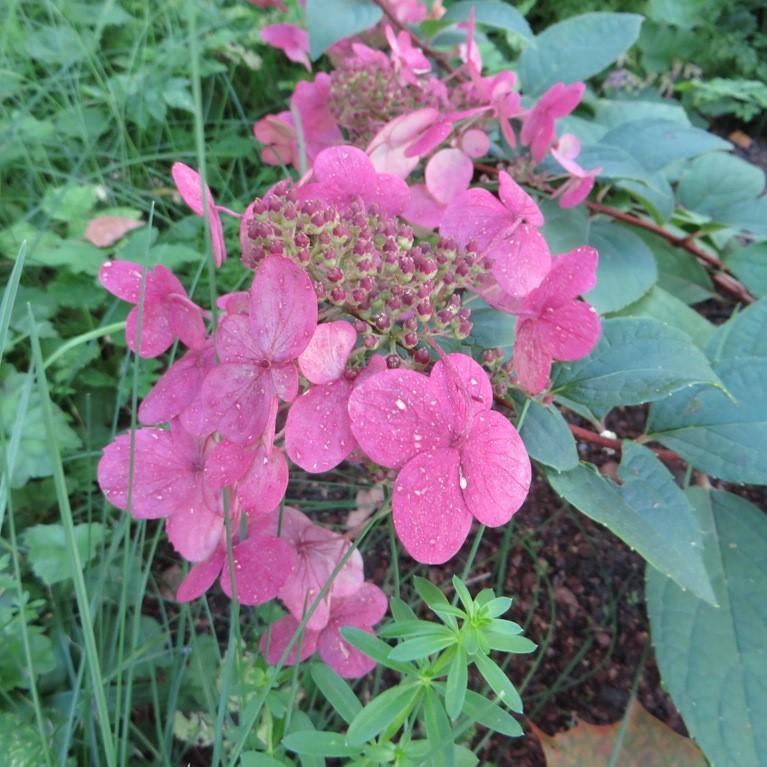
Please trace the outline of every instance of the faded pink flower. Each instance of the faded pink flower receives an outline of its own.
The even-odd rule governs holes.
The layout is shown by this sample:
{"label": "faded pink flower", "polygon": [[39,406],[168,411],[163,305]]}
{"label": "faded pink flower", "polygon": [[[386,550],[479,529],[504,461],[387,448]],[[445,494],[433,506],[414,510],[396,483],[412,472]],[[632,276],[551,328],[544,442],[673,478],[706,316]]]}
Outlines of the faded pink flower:
{"label": "faded pink flower", "polygon": [[457,145],[466,155],[474,159],[484,156],[488,151],[490,142],[486,132],[476,128],[471,128],[462,133],[458,138]]}
{"label": "faded pink flower", "polygon": [[[334,599],[332,604],[330,617],[326,626],[320,631],[305,630],[292,649],[286,661],[287,666],[308,659],[317,650],[322,660],[341,676],[347,678],[360,678],[377,666],[375,661],[348,643],[339,632],[344,627],[355,627],[373,635],[373,627],[384,617],[388,605],[386,597],[378,587],[366,581],[351,595]],[[261,648],[269,663],[276,664],[298,630],[299,622],[291,615],[287,615],[271,625],[269,632],[262,637]]]}
{"label": "faded pink flower", "polygon": [[[194,350],[205,344],[205,326],[203,320],[203,310],[189,299],[184,287],[168,268],[160,264],[148,271],[143,266],[129,261],[114,260],[103,263],[99,272],[99,281],[108,292],[127,302],[135,305],[128,315],[126,322],[126,339],[129,347],[143,357],[149,358],[158,356],[167,350],[177,338]],[[140,349],[137,349],[138,321],[141,314]],[[142,307],[137,306],[142,297],[142,279],[144,283]]]}
{"label": "faded pink flower", "polygon": [[391,8],[397,20],[402,23],[409,24],[415,24],[421,22],[427,17],[428,11],[426,5],[418,0],[393,0],[390,3]]}
{"label": "faded pink flower", "polygon": [[353,389],[369,376],[386,368],[382,356],[373,356],[365,369],[352,378],[345,371],[346,361],[356,341],[356,331],[347,321],[337,321],[319,325],[310,344],[299,358],[299,367],[306,378],[314,385],[292,403],[285,427],[285,445],[288,455],[294,463],[310,473],[321,473],[336,467],[357,448],[357,442],[352,433],[347,408],[348,399]]}
{"label": "faded pink flower", "polygon": [[513,355],[514,367],[521,387],[533,395],[548,387],[551,364],[555,360],[569,361],[584,357],[592,351],[599,337],[601,327],[599,317],[591,305],[575,299],[595,287],[598,252],[592,247],[581,247],[557,257],[549,273],[537,288],[528,293],[517,313],[518,317]]}
{"label": "faded pink flower", "polygon": [[392,61],[402,83],[417,84],[419,76],[428,73],[431,69],[431,64],[420,49],[414,46],[408,31],[402,30],[396,34],[388,24],[385,28],[385,35],[392,52]]}
{"label": "faded pink flower", "polygon": [[300,157],[295,128],[292,116],[288,110],[274,115],[268,115],[255,123],[252,130],[256,139],[265,145],[261,152],[261,160],[269,165],[293,165],[298,168],[300,161]]}
{"label": "faded pink flower", "polygon": [[262,41],[278,49],[282,50],[291,61],[301,64],[309,71],[311,71],[311,65],[309,57],[309,40],[307,31],[293,24],[275,24],[262,28],[260,35]]}
{"label": "faded pink flower", "polygon": [[528,492],[531,476],[530,462],[518,432],[503,415],[492,410],[493,394],[489,377],[476,362],[466,355],[452,353],[435,364],[430,376],[407,370],[388,370],[373,376],[355,389],[348,402],[353,434],[369,458],[383,466],[400,470],[394,486],[392,505],[395,529],[406,550],[420,563],[443,564],[458,552],[468,534],[473,518],[493,528],[506,523],[522,504]]}
{"label": "faded pink flower", "polygon": [[[313,524],[309,518],[296,509],[286,506],[280,514],[276,513],[256,519],[253,529],[256,534],[275,535],[279,534],[296,551],[296,557],[289,573],[277,595],[296,619],[300,620],[330,578],[331,574],[350,548],[349,542],[340,535],[320,526]],[[359,589],[364,579],[362,557],[355,549],[333,581],[332,586],[317,606],[307,624],[309,629],[320,630],[327,625],[335,599],[349,596]]]}
{"label": "faded pink flower", "polygon": [[581,82],[566,85],[560,82],[548,89],[541,97],[525,118],[521,134],[522,143],[530,146],[533,158],[536,162],[540,162],[544,157],[555,139],[555,120],[571,113],[579,103],[585,91],[585,84]]}
{"label": "faded pink flower", "polygon": [[216,349],[221,362],[204,379],[201,396],[201,407],[207,432],[217,431],[232,442],[247,443],[257,439],[265,430],[277,396],[284,401],[292,401],[298,391],[298,375],[296,360],[309,343],[317,323],[317,298],[306,272],[288,259],[278,256],[270,256],[265,259],[258,268],[249,292],[250,314],[229,314],[220,323],[216,338]]}
{"label": "faded pink flower", "polygon": [[128,511],[137,519],[167,518],[166,528],[168,536],[175,549],[189,561],[201,561],[210,556],[219,541],[223,528],[223,513],[221,493],[206,483],[204,473],[205,455],[211,446],[207,440],[198,440],[186,432],[178,421],[174,420],[169,431],[156,428],[144,428],[118,437],[104,449],[97,471],[98,482],[107,499],[116,507]]}
{"label": "faded pink flower", "polygon": [[587,198],[593,187],[597,176],[603,171],[601,166],[585,171],[576,161],[581,149],[580,143],[574,134],[563,134],[558,141],[556,146],[551,151],[552,156],[568,173],[571,177],[555,191],[554,197],[559,197],[559,205],[563,208],[575,207],[583,202]]}
{"label": "faded pink flower", "polygon": [[367,205],[373,204],[389,215],[399,215],[407,204],[410,194],[409,189],[403,180],[391,174],[377,172],[371,160],[365,152],[353,146],[336,146],[323,150],[316,158],[313,165],[312,181],[297,189],[298,199],[319,199],[345,208],[355,202],[360,201]]}
{"label": "faded pink flower", "polygon": [[203,217],[207,214],[209,224],[212,250],[215,263],[220,267],[226,258],[226,251],[220,212],[224,211],[238,217],[228,210],[216,205],[209,187],[205,185],[205,201],[203,202],[202,191],[202,180],[199,173],[190,167],[180,162],[175,162],[170,170],[177,189],[183,200],[196,215]]}

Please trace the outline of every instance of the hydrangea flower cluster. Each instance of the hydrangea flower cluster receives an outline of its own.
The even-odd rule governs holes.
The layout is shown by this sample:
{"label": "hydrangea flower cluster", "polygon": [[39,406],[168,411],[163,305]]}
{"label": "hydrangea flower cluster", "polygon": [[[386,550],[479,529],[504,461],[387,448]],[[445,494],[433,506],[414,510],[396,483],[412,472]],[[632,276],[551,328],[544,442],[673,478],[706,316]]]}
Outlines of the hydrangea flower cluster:
{"label": "hydrangea flower cluster", "polygon": [[[187,349],[160,378],[138,408],[139,429],[120,436],[104,450],[97,477],[108,501],[139,519],[164,519],[170,544],[191,566],[176,595],[181,602],[198,598],[218,581],[225,593],[250,606],[278,599],[287,611],[262,638],[262,652],[275,662],[303,628],[287,659],[293,664],[316,652],[342,676],[367,674],[374,662],[345,641],[339,629],[351,625],[370,633],[386,612],[387,602],[379,587],[364,580],[363,560],[351,541],[285,503],[290,472],[324,473],[348,460],[387,489],[394,527],[405,550],[417,561],[433,565],[449,561],[463,545],[475,520],[493,528],[507,523],[523,504],[531,483],[531,465],[522,440],[507,416],[494,408],[494,389],[516,387],[533,396],[546,392],[553,361],[581,358],[592,350],[600,331],[598,315],[579,296],[594,287],[597,253],[590,247],[552,256],[542,234],[543,216],[534,199],[506,171],[499,174],[498,196],[474,182],[474,160],[489,150],[488,119],[518,140],[511,120],[524,119],[520,141],[530,147],[528,165],[553,148],[575,168],[573,144],[554,143],[554,121],[576,105],[581,91],[567,85],[522,111],[512,72],[484,78],[471,31],[464,49],[464,76],[449,86],[430,74],[430,62],[404,32],[387,31],[390,54],[352,43],[345,66],[297,86],[291,112],[265,118],[255,127],[267,162],[311,165],[301,180],[280,182],[239,213],[220,206],[195,170],[177,162],[171,171],[179,193],[194,214],[208,217],[213,258],[219,267],[226,257],[223,214],[238,218],[242,264],[254,274],[248,290],[220,296],[215,307],[198,307],[169,269],[113,260],[102,265],[100,281],[109,292],[133,305],[126,326],[127,345],[142,357],[159,357],[178,339]],[[383,125],[352,123],[373,136],[366,149],[342,142],[348,126],[332,114],[332,92],[354,83],[369,83],[343,109],[358,110],[373,93],[388,93]],[[472,302],[479,300],[518,318],[512,359],[470,346]],[[293,113],[300,116],[306,157],[299,157]],[[571,178],[560,198],[582,193]],[[405,180],[420,168],[423,182]],[[420,108],[410,112],[417,92]]]}

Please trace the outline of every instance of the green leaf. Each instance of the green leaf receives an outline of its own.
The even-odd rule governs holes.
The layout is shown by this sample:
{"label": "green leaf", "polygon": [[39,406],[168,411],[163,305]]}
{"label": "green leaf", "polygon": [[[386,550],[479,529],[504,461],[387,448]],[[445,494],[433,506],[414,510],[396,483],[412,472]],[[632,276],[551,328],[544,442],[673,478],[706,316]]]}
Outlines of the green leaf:
{"label": "green leaf", "polygon": [[725,262],[731,270],[753,295],[760,297],[767,296],[767,243],[760,243],[736,249],[725,258]]}
{"label": "green leaf", "polygon": [[472,658],[477,669],[491,688],[506,706],[520,714],[523,710],[523,702],[518,692],[502,668],[486,655],[479,653]]}
{"label": "green leaf", "polygon": [[714,333],[715,329],[714,325],[686,304],[656,285],[637,301],[621,310],[620,316],[649,317],[685,332],[698,347],[704,349]]}
{"label": "green leaf", "polygon": [[617,311],[637,300],[655,284],[658,276],[656,263],[652,252],[645,242],[626,226],[616,223],[597,220],[592,225],[588,242],[599,251],[599,261],[597,273],[597,286],[584,297],[601,313]]}
{"label": "green leaf", "polygon": [[423,688],[416,683],[409,682],[400,684],[377,695],[355,718],[351,724],[347,733],[346,742],[351,746],[360,746],[370,741],[384,729],[395,722],[402,721],[412,709]]}
{"label": "green leaf", "polygon": [[[34,573],[48,586],[67,580],[72,577],[71,557],[68,549],[64,529],[60,523],[34,525],[24,530],[23,539],[29,550],[28,555]],[[82,563],[90,561],[96,553],[105,536],[105,529],[101,523],[85,523],[74,526],[75,543]]]}
{"label": "green leaf", "polygon": [[545,220],[542,231],[548,245],[553,253],[563,253],[581,246],[587,241],[590,227],[590,220],[585,206],[578,206],[574,208],[560,208],[557,202],[546,198],[537,200]]}
{"label": "green leaf", "polygon": [[89,54],[89,50],[92,46],[92,40],[76,33],[73,28],[63,25],[58,26],[45,26],[26,34],[25,39],[27,53],[29,57],[45,64],[70,66],[84,60]]}
{"label": "green leaf", "polygon": [[338,675],[335,671],[325,664],[313,663],[309,669],[313,680],[324,697],[341,717],[349,724],[362,709],[362,706],[357,697],[347,682]]}
{"label": "green leaf", "polygon": [[611,130],[601,139],[601,143],[615,145],[625,150],[640,162],[643,167],[649,171],[657,171],[674,161],[693,157],[714,150],[726,150],[731,148],[731,144],[717,136],[695,127],[682,125],[676,121],[652,118],[646,118],[625,122]]}
{"label": "green leaf", "polygon": [[746,231],[757,237],[767,237],[767,196],[762,196],[757,199],[734,203],[719,211],[714,218],[718,221],[727,225],[732,228]]}
{"label": "green leaf", "polygon": [[659,400],[678,390],[700,383],[720,385],[719,380],[704,355],[683,332],[650,318],[616,318],[603,321],[602,336],[594,352],[584,360],[560,366],[554,382],[553,391],[588,407],[596,413],[606,414],[613,406],[638,404]]}
{"label": "green leaf", "polygon": [[698,158],[688,165],[680,179],[677,191],[679,203],[688,209],[725,223],[730,223],[723,214],[735,204],[741,205],[752,200],[762,193],[765,185],[764,171],[730,153],[716,152]]}
{"label": "green leaf", "polygon": [[526,38],[532,37],[533,33],[525,17],[510,4],[496,0],[482,0],[478,2],[474,0],[462,0],[451,5],[443,17],[443,21],[465,21],[469,19],[470,10],[475,9],[475,22],[496,28],[512,32]]}
{"label": "green leaf", "polygon": [[424,717],[427,739],[431,746],[429,764],[438,767],[455,767],[456,761],[453,741],[454,737],[450,722],[440,699],[431,687],[426,687],[424,691]]}
{"label": "green leaf", "polygon": [[505,634],[494,631],[484,631],[484,635],[488,642],[491,648],[497,651],[516,654],[526,654],[534,652],[539,646],[528,638],[517,635]]}
{"label": "green leaf", "polygon": [[3,745],[3,764],[7,767],[39,767],[47,763],[45,750],[37,729],[17,714],[9,712],[0,712],[0,741]]}
{"label": "green leaf", "polygon": [[445,690],[445,703],[448,716],[452,719],[456,719],[462,711],[466,694],[468,679],[468,661],[467,656],[462,646],[458,645],[456,651],[449,667]]}
{"label": "green leaf", "polygon": [[684,108],[678,103],[669,99],[662,99],[657,101],[637,99],[627,100],[623,99],[617,100],[603,98],[596,101],[594,105],[595,115],[598,122],[611,129],[627,122],[646,119],[660,119],[674,122],[682,126],[689,126],[691,123]]}
{"label": "green leaf", "polygon": [[65,269],[75,274],[81,273],[96,276],[105,259],[104,253],[98,248],[90,243],[78,240],[60,240],[54,244],[48,245],[42,243],[30,253],[29,263]]}
{"label": "green leaf", "polygon": [[710,358],[716,363],[726,359],[741,357],[750,357],[767,358],[767,305],[767,299],[762,299],[734,315],[726,322],[718,327],[708,343],[707,352]]}
{"label": "green leaf", "polygon": [[465,610],[470,613],[472,609],[473,603],[470,593],[462,579],[455,575],[453,575],[451,581],[454,588]]}
{"label": "green leaf", "polygon": [[689,503],[669,472],[650,450],[626,440],[619,472],[623,485],[619,486],[584,465],[572,471],[560,474],[551,473],[547,476],[554,490],[584,514],[606,527],[660,571],[672,578],[683,587],[712,602],[715,598],[703,563],[703,545],[697,521]]}
{"label": "green leaf", "polygon": [[575,467],[579,460],[575,441],[565,419],[553,405],[545,406],[534,401],[530,401],[520,434],[531,458],[559,471],[567,470]]}
{"label": "green leaf", "polygon": [[315,61],[335,42],[363,31],[375,25],[382,17],[382,9],[372,0],[306,0],[306,17],[309,36],[311,57]]}
{"label": "green leaf", "polygon": [[718,609],[700,600],[651,568],[647,570],[646,595],[654,648],[664,686],[671,694],[691,735],[701,747],[711,764],[732,767],[756,767],[767,763],[767,698],[764,693],[767,688],[767,572],[767,520],[764,513],[742,498],[726,493],[693,489],[690,496],[706,535],[706,558],[720,605]]}
{"label": "green leaf", "polygon": [[526,93],[537,95],[558,82],[571,83],[588,78],[602,71],[633,45],[638,38],[643,17],[635,14],[597,12],[575,16],[550,26],[534,39],[534,44],[525,49],[519,61],[519,74]]}
{"label": "green leaf", "polygon": [[513,716],[496,704],[474,691],[467,690],[462,713],[471,721],[479,724],[495,732],[508,737],[518,737],[524,734],[521,726]]}
{"label": "green leaf", "polygon": [[311,730],[307,731],[294,732],[285,736],[282,741],[282,745],[287,749],[301,755],[306,755],[333,758],[338,758],[356,755],[359,751],[359,747],[347,745],[344,735],[332,732]]}
{"label": "green leaf", "polygon": [[436,634],[422,636],[406,640],[402,642],[390,652],[389,659],[396,661],[408,661],[425,659],[429,656],[442,650],[456,643],[457,639],[454,635],[447,636],[434,633]]}
{"label": "green leaf", "polygon": [[655,404],[651,409],[647,427],[650,438],[657,440],[680,455],[699,469],[726,481],[767,484],[767,398],[764,394],[767,377],[767,359],[752,357],[725,358],[713,368],[719,375],[729,395],[708,387],[695,387]]}
{"label": "green leaf", "polygon": [[342,627],[341,632],[342,636],[352,645],[374,659],[377,663],[406,675],[416,674],[416,668],[411,664],[405,662],[392,660],[389,657],[391,647],[373,635],[354,627]]}
{"label": "green leaf", "polygon": [[46,193],[42,203],[43,210],[55,220],[65,222],[85,218],[96,205],[98,198],[98,188],[92,185],[76,185],[78,186],[57,187],[49,189]]}
{"label": "green leaf", "polygon": [[513,315],[502,312],[490,306],[480,299],[476,299],[472,304],[471,314],[472,328],[468,342],[486,348],[493,348],[497,347],[509,351],[514,344],[516,319]]}

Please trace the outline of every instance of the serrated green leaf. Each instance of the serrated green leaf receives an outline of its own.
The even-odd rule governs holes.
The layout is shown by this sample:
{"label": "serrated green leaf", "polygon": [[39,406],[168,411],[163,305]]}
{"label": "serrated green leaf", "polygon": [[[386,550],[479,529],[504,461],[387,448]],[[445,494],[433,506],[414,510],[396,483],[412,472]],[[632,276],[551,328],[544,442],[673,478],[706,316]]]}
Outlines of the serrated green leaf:
{"label": "serrated green leaf", "polygon": [[703,561],[703,543],[695,516],[685,496],[669,472],[650,450],[626,440],[619,472],[623,484],[619,486],[584,465],[563,474],[549,473],[548,478],[555,491],[588,517],[605,526],[659,570],[704,599],[714,602],[715,598]]}
{"label": "serrated green leaf", "polygon": [[347,682],[338,675],[335,671],[325,664],[313,663],[309,669],[313,680],[324,697],[341,717],[349,724],[361,710],[362,706],[357,697]]}
{"label": "serrated green leaf", "polygon": [[360,746],[370,741],[385,728],[404,719],[412,709],[423,689],[417,683],[409,682],[398,685],[379,694],[357,715],[351,724],[347,733],[346,742],[351,746]]}
{"label": "serrated green leaf", "polygon": [[534,44],[525,49],[519,61],[519,75],[526,92],[536,96],[557,82],[570,83],[585,79],[602,71],[635,43],[639,35],[642,17],[636,14],[608,13],[599,12],[574,16],[550,26],[534,39]]}
{"label": "serrated green leaf", "polygon": [[575,441],[566,421],[557,408],[552,405],[546,406],[530,400],[520,434],[530,457],[539,462],[561,471],[573,468],[577,465],[579,459]]}
{"label": "serrated green leaf", "polygon": [[694,489],[689,493],[698,517],[707,535],[706,556],[721,606],[715,608],[683,590],[652,568],[648,568],[646,595],[654,648],[665,687],[670,693],[690,732],[712,764],[733,767],[755,767],[767,763],[767,699],[764,694],[767,684],[767,592],[767,520],[762,512],[747,501],[731,494]]}
{"label": "serrated green leaf", "polygon": [[630,405],[659,400],[678,390],[700,383],[719,386],[720,382],[702,351],[696,347],[685,333],[650,318],[616,318],[603,321],[600,341],[590,356],[578,362],[561,365],[554,377],[553,392],[586,406],[597,414],[606,414],[613,406]]}
{"label": "serrated green leaf", "polygon": [[726,481],[767,484],[767,398],[764,394],[767,377],[767,359],[753,357],[726,358],[714,367],[729,394],[707,387],[694,387],[653,405],[650,412],[647,428],[650,438],[655,439],[676,452],[699,469]]}
{"label": "serrated green leaf", "polygon": [[[71,558],[68,550],[64,528],[60,523],[35,525],[27,528],[23,534],[23,540],[28,549],[28,557],[34,572],[46,585],[52,585],[72,578]],[[101,523],[85,523],[74,526],[75,543],[82,563],[86,563],[95,555],[105,536],[105,529]]]}

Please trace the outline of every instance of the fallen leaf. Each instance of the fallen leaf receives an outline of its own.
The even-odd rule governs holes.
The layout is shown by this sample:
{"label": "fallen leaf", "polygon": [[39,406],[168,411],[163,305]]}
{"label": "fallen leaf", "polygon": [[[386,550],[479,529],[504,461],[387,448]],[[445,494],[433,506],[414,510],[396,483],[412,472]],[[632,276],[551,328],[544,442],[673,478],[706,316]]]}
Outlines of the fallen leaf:
{"label": "fallen leaf", "polygon": [[753,139],[747,134],[740,130],[735,130],[729,134],[729,139],[734,143],[743,149],[749,149],[753,143]]}
{"label": "fallen leaf", "polygon": [[83,238],[98,247],[104,248],[112,245],[123,237],[131,230],[144,226],[143,221],[117,216],[101,216],[91,220],[88,225]]}
{"label": "fallen leaf", "polygon": [[375,486],[368,490],[359,490],[356,496],[357,507],[354,511],[350,512],[346,521],[346,528],[351,529],[365,522],[382,504],[384,500],[384,494],[383,489],[379,486]]}
{"label": "fallen leaf", "polygon": [[[706,767],[707,763],[701,751],[692,740],[679,735],[662,722],[650,714],[634,699],[627,712],[627,721],[622,743],[615,767]],[[550,737],[533,725],[532,729],[542,745],[548,767],[607,767],[622,725],[620,721],[610,725],[594,725],[581,722],[571,729]]]}

